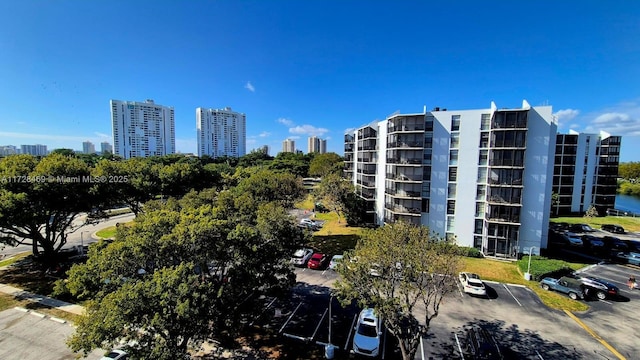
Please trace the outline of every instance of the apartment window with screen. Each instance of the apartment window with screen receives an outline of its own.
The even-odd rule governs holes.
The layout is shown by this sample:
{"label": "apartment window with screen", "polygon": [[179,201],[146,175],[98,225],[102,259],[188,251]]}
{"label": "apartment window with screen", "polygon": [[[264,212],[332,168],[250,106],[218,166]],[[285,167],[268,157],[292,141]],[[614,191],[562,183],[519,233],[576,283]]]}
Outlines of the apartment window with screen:
{"label": "apartment window with screen", "polygon": [[452,115],[451,122],[451,131],[459,131],[460,129],[460,115]]}
{"label": "apartment window with screen", "polygon": [[482,114],[481,117],[481,130],[489,130],[490,128],[490,114]]}
{"label": "apartment window with screen", "polygon": [[450,152],[449,161],[449,165],[457,165],[458,163],[458,150],[451,150]]}
{"label": "apartment window with screen", "polygon": [[453,148],[458,148],[459,146],[459,134],[455,133],[456,134],[451,134],[450,147]]}
{"label": "apartment window with screen", "polygon": [[487,148],[489,143],[489,132],[481,132],[481,135],[479,147],[482,148]]}
{"label": "apartment window with screen", "polygon": [[450,167],[449,170],[449,180],[450,182],[454,182],[457,181],[457,167]]}
{"label": "apartment window with screen", "polygon": [[488,162],[488,150],[480,150],[479,155],[479,165],[483,165],[486,166]]}
{"label": "apartment window with screen", "polygon": [[455,214],[455,200],[447,200],[447,213],[448,215],[452,215]]}
{"label": "apartment window with screen", "polygon": [[453,232],[455,229],[455,217],[453,216],[447,216],[447,232]]}
{"label": "apartment window with screen", "polygon": [[425,125],[425,130],[428,131],[433,131],[433,126],[435,117],[430,115],[428,116],[426,116]]}
{"label": "apartment window with screen", "polygon": [[422,207],[421,211],[424,213],[428,213],[429,211],[429,199],[422,199]]}
{"label": "apartment window with screen", "polygon": [[455,198],[456,196],[457,188],[456,183],[449,183],[448,186],[448,198]]}

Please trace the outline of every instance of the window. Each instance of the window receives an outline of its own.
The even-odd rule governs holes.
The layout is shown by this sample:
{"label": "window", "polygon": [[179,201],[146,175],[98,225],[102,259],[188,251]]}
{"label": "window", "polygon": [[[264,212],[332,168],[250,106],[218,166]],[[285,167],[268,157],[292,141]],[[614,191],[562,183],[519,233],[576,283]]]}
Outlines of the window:
{"label": "window", "polygon": [[451,131],[459,131],[460,129],[460,115],[452,115],[451,126]]}
{"label": "window", "polygon": [[456,197],[457,187],[455,183],[449,183],[448,186],[448,198],[454,198]]}
{"label": "window", "polygon": [[421,209],[423,213],[428,213],[429,211],[429,199],[422,199],[422,209]]}
{"label": "window", "polygon": [[450,182],[454,182],[457,181],[457,167],[450,167],[449,170],[449,180]]}
{"label": "window", "polygon": [[425,130],[428,131],[433,131],[433,127],[434,121],[435,118],[432,116],[427,116],[425,122]]}
{"label": "window", "polygon": [[459,146],[459,134],[455,133],[457,134],[451,134],[451,138],[450,147],[453,148],[458,148]]}
{"label": "window", "polygon": [[481,130],[489,130],[490,128],[490,114],[482,114],[481,117]]}
{"label": "window", "polygon": [[458,163],[458,150],[451,150],[450,152],[449,161],[449,165],[457,165]]}
{"label": "window", "polygon": [[479,160],[478,164],[486,166],[488,162],[488,150],[480,150],[479,155]]}
{"label": "window", "polygon": [[448,200],[447,203],[447,213],[448,215],[452,215],[455,214],[455,200]]}
{"label": "window", "polygon": [[477,182],[480,183],[484,183],[486,182],[487,174],[487,169],[486,167],[482,167],[478,169],[478,175]]}
{"label": "window", "polygon": [[487,148],[489,143],[489,132],[482,132],[481,135],[480,143],[479,147],[482,148]]}
{"label": "window", "polygon": [[447,216],[447,232],[453,232],[455,228],[455,217],[453,216]]}

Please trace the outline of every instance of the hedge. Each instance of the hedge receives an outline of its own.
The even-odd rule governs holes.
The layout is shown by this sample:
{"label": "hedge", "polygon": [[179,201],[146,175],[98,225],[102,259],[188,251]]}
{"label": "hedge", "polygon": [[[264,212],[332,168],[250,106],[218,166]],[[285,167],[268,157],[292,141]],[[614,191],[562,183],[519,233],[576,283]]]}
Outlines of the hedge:
{"label": "hedge", "polygon": [[480,250],[473,247],[459,247],[460,255],[462,256],[474,258],[481,258],[482,256]]}
{"label": "hedge", "polygon": [[[558,278],[562,276],[567,275],[573,272],[569,265],[566,261],[554,259],[550,259],[540,256],[531,256],[531,264],[530,273],[532,277],[532,280],[539,281],[545,277],[551,277]],[[529,260],[529,256],[523,256],[522,259],[517,261],[517,265],[523,274],[526,273]]]}

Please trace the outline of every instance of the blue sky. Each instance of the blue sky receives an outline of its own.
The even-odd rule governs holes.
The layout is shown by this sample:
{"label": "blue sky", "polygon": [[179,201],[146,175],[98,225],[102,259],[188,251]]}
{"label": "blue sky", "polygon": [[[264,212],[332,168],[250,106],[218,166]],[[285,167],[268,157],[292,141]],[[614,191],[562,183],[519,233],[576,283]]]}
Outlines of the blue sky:
{"label": "blue sky", "polygon": [[640,161],[640,1],[463,1],[432,3],[425,1],[146,1],[23,0],[0,2],[0,145],[45,143],[50,148],[63,147],[81,149],[83,140],[112,142],[109,99],[144,101],[148,99],[176,109],[176,149],[182,152],[196,152],[195,107],[222,108],[228,106],[247,115],[247,149],[269,144],[272,156],[280,150],[283,139],[296,138],[296,147],[306,152],[306,138],[312,134],[328,139],[328,150],[342,153],[344,131],[397,112],[418,112],[438,106],[453,109],[488,108],[492,100],[500,107],[520,107],[523,98],[533,105],[550,104],[558,116],[561,131],[606,131],[623,136],[621,161]]}

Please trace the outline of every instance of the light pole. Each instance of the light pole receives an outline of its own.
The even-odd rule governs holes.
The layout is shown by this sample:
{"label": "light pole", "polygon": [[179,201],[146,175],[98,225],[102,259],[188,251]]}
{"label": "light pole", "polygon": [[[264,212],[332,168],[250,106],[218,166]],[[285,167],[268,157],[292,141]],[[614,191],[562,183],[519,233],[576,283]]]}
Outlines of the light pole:
{"label": "light pole", "polygon": [[530,281],[531,279],[530,268],[531,262],[532,252],[535,247],[533,246],[529,248],[529,255],[528,266],[527,271],[524,276],[525,280]]}
{"label": "light pole", "polygon": [[328,359],[333,359],[335,355],[334,353],[336,348],[331,342],[331,325],[332,321],[331,308],[333,298],[333,294],[331,294],[330,297],[328,313],[329,313],[329,318],[328,316],[329,322],[328,342],[325,346],[325,358]]}

